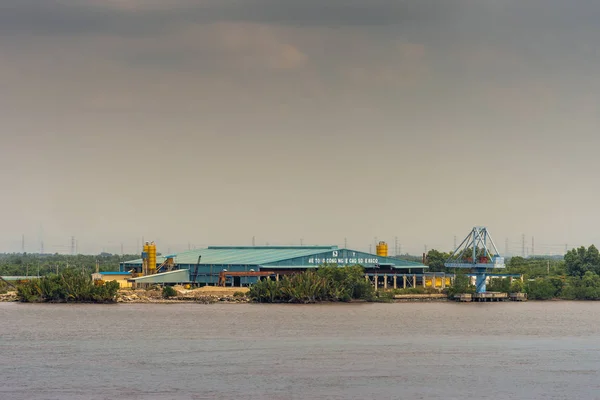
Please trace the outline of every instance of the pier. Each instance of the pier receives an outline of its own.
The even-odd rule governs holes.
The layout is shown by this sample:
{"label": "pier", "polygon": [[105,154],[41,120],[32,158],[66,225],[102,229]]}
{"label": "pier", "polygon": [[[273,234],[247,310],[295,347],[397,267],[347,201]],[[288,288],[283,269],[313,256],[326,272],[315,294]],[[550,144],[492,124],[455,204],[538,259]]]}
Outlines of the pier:
{"label": "pier", "polygon": [[526,293],[510,293],[492,292],[485,292],[481,293],[467,294],[469,293],[458,294],[454,296],[454,300],[461,302],[490,302],[513,301],[527,301],[527,297]]}

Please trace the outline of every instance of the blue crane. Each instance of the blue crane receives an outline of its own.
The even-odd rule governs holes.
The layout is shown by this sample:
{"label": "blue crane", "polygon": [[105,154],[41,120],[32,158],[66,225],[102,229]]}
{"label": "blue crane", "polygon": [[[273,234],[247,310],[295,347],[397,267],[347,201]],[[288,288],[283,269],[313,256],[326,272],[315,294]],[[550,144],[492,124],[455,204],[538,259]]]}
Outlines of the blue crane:
{"label": "blue crane", "polygon": [[447,268],[461,268],[470,269],[472,273],[476,278],[476,293],[486,293],[486,283],[487,273],[489,269],[505,268],[504,257],[500,256],[499,252],[486,228],[478,226],[473,228],[444,264]]}

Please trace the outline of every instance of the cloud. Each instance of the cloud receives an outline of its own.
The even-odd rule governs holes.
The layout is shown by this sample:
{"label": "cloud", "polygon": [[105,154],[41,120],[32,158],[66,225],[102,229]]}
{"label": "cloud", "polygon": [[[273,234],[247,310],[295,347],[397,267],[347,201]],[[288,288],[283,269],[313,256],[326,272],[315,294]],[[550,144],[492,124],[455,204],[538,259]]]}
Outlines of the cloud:
{"label": "cloud", "polygon": [[413,86],[418,83],[429,74],[429,67],[425,56],[426,52],[424,45],[416,43],[401,42],[390,44],[379,58],[381,62],[363,63],[356,62],[346,64],[341,67],[341,72],[353,85],[383,87],[389,89],[394,89]]}
{"label": "cloud", "polygon": [[154,0],[114,0],[106,1],[96,0],[85,2],[70,0],[4,0],[0,10],[0,32],[7,34],[27,33],[46,34],[81,34],[108,33],[116,35],[146,35],[163,33],[187,24],[208,24],[218,22],[241,22],[298,26],[384,26],[432,20],[442,16],[448,9],[444,0],[412,0],[400,2],[389,0],[373,0],[369,2],[362,0],[330,0],[326,4],[316,0],[297,1],[293,0],[206,0],[202,1],[176,0],[161,2]]}

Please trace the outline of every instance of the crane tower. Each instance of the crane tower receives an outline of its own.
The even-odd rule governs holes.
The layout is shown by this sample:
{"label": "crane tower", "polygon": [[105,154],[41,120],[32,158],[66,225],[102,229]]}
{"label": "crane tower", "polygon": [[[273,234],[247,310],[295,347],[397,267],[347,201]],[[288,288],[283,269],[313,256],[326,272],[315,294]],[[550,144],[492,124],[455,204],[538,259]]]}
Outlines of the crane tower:
{"label": "crane tower", "polygon": [[486,274],[489,269],[505,268],[504,257],[500,256],[499,252],[486,227],[474,227],[452,254],[445,263],[445,266],[449,268],[461,268],[470,269],[472,273],[476,278],[476,289],[477,293],[486,293]]}

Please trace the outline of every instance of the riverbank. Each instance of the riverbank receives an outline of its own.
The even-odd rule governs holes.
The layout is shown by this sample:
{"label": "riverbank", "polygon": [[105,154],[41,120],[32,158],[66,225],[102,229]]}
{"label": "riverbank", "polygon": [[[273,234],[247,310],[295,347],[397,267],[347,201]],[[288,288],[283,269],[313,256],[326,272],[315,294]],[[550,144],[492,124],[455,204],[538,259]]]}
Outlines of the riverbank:
{"label": "riverbank", "polygon": [[248,303],[249,299],[246,295],[249,290],[248,288],[215,287],[209,286],[193,289],[186,289],[181,286],[175,286],[176,296],[164,298],[161,290],[127,289],[122,289],[118,291],[117,303],[195,303],[210,304],[219,302],[230,303]]}

